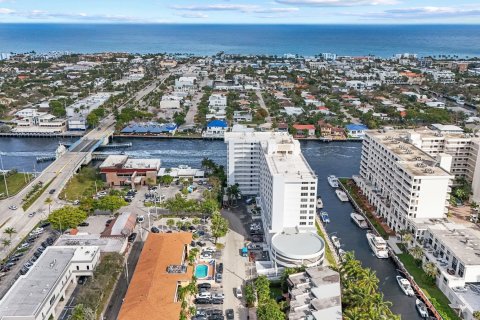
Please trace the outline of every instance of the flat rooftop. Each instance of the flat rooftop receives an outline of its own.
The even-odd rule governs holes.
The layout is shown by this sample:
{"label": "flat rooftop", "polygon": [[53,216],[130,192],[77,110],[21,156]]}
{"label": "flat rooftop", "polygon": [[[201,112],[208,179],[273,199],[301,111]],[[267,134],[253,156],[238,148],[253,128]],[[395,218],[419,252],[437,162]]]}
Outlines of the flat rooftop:
{"label": "flat rooftop", "polygon": [[397,163],[405,170],[414,176],[446,176],[444,177],[452,176],[448,172],[436,165],[437,161],[432,157],[426,153],[410,143],[402,136],[401,131],[406,137],[407,131],[405,130],[395,130],[383,132],[384,131],[375,131],[368,131],[368,135],[381,144],[392,153],[397,156],[398,160]]}
{"label": "flat rooftop", "polygon": [[75,235],[64,234],[56,241],[55,245],[60,246],[98,246],[101,252],[123,252],[124,248],[124,245],[127,240],[126,238],[114,237],[101,237],[100,234],[85,234],[79,233]]}
{"label": "flat rooftop", "polygon": [[272,246],[277,252],[288,257],[296,259],[304,259],[318,254],[324,250],[325,244],[323,240],[316,234],[312,232],[300,232],[295,228],[286,228],[282,232],[275,234],[272,238]]}
{"label": "flat rooftop", "polygon": [[190,243],[192,239],[192,233],[182,232],[180,233],[168,233],[158,234],[150,233],[146,241],[138,262],[118,317],[119,320],[130,320],[147,319],[151,320],[178,319],[180,314],[181,307],[181,303],[176,301],[177,287],[180,283],[186,283],[190,281],[192,277],[192,267],[187,266],[187,273],[167,273],[167,266],[174,265],[188,264],[184,259],[186,254],[185,249]]}
{"label": "flat rooftop", "polygon": [[159,170],[161,162],[159,159],[137,159],[131,158],[127,155],[109,155],[103,162],[100,166],[100,169],[108,168],[129,169],[152,169]]}
{"label": "flat rooftop", "polygon": [[466,265],[480,265],[480,232],[466,227],[462,225],[451,223],[439,223],[429,226],[428,228],[431,233],[444,244],[446,248],[456,256],[460,261]]}
{"label": "flat rooftop", "polygon": [[0,302],[0,318],[7,316],[25,317],[30,316],[36,316],[44,303],[49,303],[46,300],[49,296],[57,281],[66,271],[77,250],[75,247],[70,248],[60,247],[48,247],[27,274],[18,279]]}

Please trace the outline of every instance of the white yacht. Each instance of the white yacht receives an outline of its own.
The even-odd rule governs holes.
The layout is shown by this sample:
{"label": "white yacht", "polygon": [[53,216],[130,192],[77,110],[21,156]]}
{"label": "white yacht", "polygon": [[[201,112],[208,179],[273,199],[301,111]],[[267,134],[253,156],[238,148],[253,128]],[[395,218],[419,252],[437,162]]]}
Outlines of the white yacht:
{"label": "white yacht", "polygon": [[347,195],[344,191],[340,189],[336,189],[335,191],[338,198],[343,202],[348,202],[349,200],[348,196]]}
{"label": "white yacht", "polygon": [[331,236],[331,240],[333,244],[336,249],[340,249],[341,245],[341,244],[338,237],[334,236]]}
{"label": "white yacht", "polygon": [[406,279],[400,276],[396,276],[397,283],[398,283],[401,289],[407,296],[411,296],[415,295],[415,294],[411,286],[410,282]]}
{"label": "white yacht", "polygon": [[428,316],[428,310],[426,306],[420,299],[416,299],[416,307],[419,313],[422,318],[427,318]]}
{"label": "white yacht", "polygon": [[367,229],[368,227],[368,225],[366,219],[361,215],[357,213],[353,212],[350,215],[352,220],[353,220],[356,225],[362,229]]}
{"label": "white yacht", "polygon": [[381,259],[385,259],[389,257],[388,251],[387,249],[387,245],[386,241],[382,238],[378,237],[371,233],[367,233],[366,236],[369,244],[376,257]]}
{"label": "white yacht", "polygon": [[334,188],[338,188],[339,186],[339,182],[336,176],[334,175],[329,175],[327,179],[329,184],[330,184],[330,186]]}
{"label": "white yacht", "polygon": [[317,202],[317,206],[316,204],[317,209],[323,209],[323,202],[321,198],[322,197],[318,197]]}

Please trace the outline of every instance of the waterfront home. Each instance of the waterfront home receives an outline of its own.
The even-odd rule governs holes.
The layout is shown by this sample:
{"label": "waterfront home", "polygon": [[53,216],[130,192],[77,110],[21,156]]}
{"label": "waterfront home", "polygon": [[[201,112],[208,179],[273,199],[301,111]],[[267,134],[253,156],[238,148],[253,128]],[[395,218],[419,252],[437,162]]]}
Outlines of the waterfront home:
{"label": "waterfront home", "polygon": [[212,120],[207,124],[206,129],[203,134],[204,137],[211,138],[223,138],[224,134],[228,129],[228,124],[223,120]]}
{"label": "waterfront home", "polygon": [[296,131],[296,136],[299,137],[314,137],[315,135],[315,126],[310,124],[294,124],[293,127]]}
{"label": "waterfront home", "polygon": [[347,133],[350,138],[358,138],[362,139],[365,137],[365,133],[367,129],[368,131],[368,127],[362,124],[347,124],[345,128]]}

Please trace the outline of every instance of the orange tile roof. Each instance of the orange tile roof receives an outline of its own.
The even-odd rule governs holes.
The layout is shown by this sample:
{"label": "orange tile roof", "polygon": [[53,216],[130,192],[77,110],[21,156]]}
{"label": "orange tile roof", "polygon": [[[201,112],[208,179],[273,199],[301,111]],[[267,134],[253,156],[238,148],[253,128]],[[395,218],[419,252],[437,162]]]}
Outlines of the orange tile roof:
{"label": "orange tile roof", "polygon": [[168,265],[178,265],[182,263],[187,253],[184,252],[185,246],[190,244],[192,237],[191,233],[181,232],[183,233],[168,233],[158,234],[150,233],[144,246],[119,314],[118,320],[147,320],[179,319],[181,308],[181,303],[176,301],[177,284],[190,281],[192,277],[192,267],[188,266],[186,274],[170,274],[166,272]]}
{"label": "orange tile roof", "polygon": [[298,130],[314,130],[315,128],[315,126],[314,125],[306,124],[294,124],[293,127]]}

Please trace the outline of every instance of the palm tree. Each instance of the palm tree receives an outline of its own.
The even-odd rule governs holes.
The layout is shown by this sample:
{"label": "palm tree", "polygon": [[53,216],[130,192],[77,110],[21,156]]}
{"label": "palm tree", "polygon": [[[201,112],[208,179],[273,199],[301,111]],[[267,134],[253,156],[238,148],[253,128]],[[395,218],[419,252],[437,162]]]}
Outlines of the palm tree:
{"label": "palm tree", "polygon": [[8,227],[10,228],[6,228],[4,231],[4,233],[8,235],[9,237],[10,240],[12,236],[12,235],[16,233],[17,233],[16,229],[12,227]]}
{"label": "palm tree", "polygon": [[410,253],[414,259],[419,260],[423,257],[423,249],[419,246],[415,246],[409,250]]}
{"label": "palm tree", "polygon": [[409,232],[407,232],[403,237],[403,241],[402,241],[408,248],[409,244],[413,241],[413,235]]}
{"label": "palm tree", "polygon": [[6,248],[11,245],[11,240],[7,239],[2,239],[1,241],[3,248]]}
{"label": "palm tree", "polygon": [[370,293],[372,293],[376,291],[378,287],[379,280],[376,276],[376,272],[369,268],[361,270],[361,277],[358,281],[357,284],[365,290]]}
{"label": "palm tree", "polygon": [[428,262],[423,265],[423,269],[425,272],[425,274],[434,280],[435,280],[438,273],[438,270],[435,264],[431,262]]}

